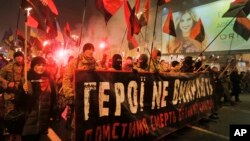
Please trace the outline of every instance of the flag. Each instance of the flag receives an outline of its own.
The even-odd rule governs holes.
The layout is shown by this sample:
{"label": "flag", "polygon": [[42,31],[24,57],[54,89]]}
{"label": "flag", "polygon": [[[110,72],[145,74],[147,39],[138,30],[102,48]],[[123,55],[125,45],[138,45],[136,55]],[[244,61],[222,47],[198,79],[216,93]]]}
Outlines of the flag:
{"label": "flag", "polygon": [[136,39],[134,38],[136,37],[132,37],[132,38],[128,40],[128,46],[130,50],[131,50],[138,47],[138,43]]}
{"label": "flag", "polygon": [[53,1],[54,0],[42,0],[40,1],[44,4],[42,5],[47,5],[52,12],[56,15],[58,15],[58,11]]}
{"label": "flag", "polygon": [[104,16],[106,24],[112,16],[119,10],[122,5],[122,0],[98,0],[94,1],[96,2],[96,7]]}
{"label": "flag", "polygon": [[247,17],[249,15],[250,11],[250,0],[248,0],[247,3],[246,3],[244,8],[242,9],[243,11],[246,15]]}
{"label": "flag", "polygon": [[23,0],[23,3],[26,3],[32,7],[32,9],[30,12],[30,14],[27,21],[28,25],[29,23],[33,23],[29,25],[29,26],[37,28],[40,30],[44,31],[46,34],[47,38],[51,39],[56,37],[57,36],[56,17],[58,14],[58,12],[52,0]]}
{"label": "flag", "polygon": [[19,47],[23,48],[25,45],[25,38],[21,31],[20,31],[18,28],[16,32],[17,40],[17,44],[15,44]]}
{"label": "flag", "polygon": [[33,48],[34,47],[36,48],[34,49],[41,50],[43,49],[43,45],[41,40],[37,37],[30,36],[29,42]]}
{"label": "flag", "polygon": [[63,34],[60,27],[59,22],[56,22],[57,26],[57,29],[58,33],[56,38],[55,39],[60,42],[62,42],[60,43],[64,42],[64,39]]}
{"label": "flag", "polygon": [[3,39],[2,37],[2,42],[8,46],[11,47],[15,46],[14,45],[14,37],[13,32],[11,28],[9,28],[4,34]]}
{"label": "flag", "polygon": [[75,45],[77,45],[78,42],[72,38],[71,31],[71,29],[69,23],[67,22],[64,28],[64,35],[63,33],[64,37],[64,42],[67,43]]}
{"label": "flag", "polygon": [[232,2],[231,1],[229,9],[224,13],[222,17],[247,17],[248,13],[249,15],[250,9],[250,1],[248,0],[236,0]]}
{"label": "flag", "polygon": [[141,27],[137,18],[135,15],[135,8],[132,9],[132,11],[129,3],[127,0],[124,0],[124,11],[125,19],[127,26],[128,31],[127,32],[127,39],[131,39],[132,38],[134,34],[138,34],[140,31]]}
{"label": "flag", "polygon": [[64,28],[64,34],[69,37],[71,38],[71,30],[70,26],[68,22],[66,22],[66,24]]}
{"label": "flag", "polygon": [[163,32],[165,33],[176,37],[176,33],[173,19],[172,9],[170,9],[168,14],[167,18],[163,27]]}
{"label": "flag", "polygon": [[34,27],[32,28],[37,28],[39,23],[31,16],[28,16],[27,21],[27,26]]}
{"label": "flag", "polygon": [[144,15],[146,23],[148,23],[149,15],[150,1],[151,0],[146,0],[144,7]]}
{"label": "flag", "polygon": [[135,5],[135,13],[137,14],[139,12],[140,6],[140,0],[136,0]]}
{"label": "flag", "polygon": [[196,23],[192,29],[190,36],[190,38],[194,39],[200,42],[204,41],[205,37],[205,33],[203,25],[201,19],[199,19],[197,23]]}
{"label": "flag", "polygon": [[158,0],[158,3],[156,3],[160,6],[166,3],[168,3],[172,1],[170,0]]}
{"label": "flag", "polygon": [[140,16],[139,14],[139,20],[138,18],[141,27],[142,27],[148,24],[149,14],[149,6],[150,8],[149,4],[150,0],[146,0],[144,6],[143,12]]}
{"label": "flag", "polygon": [[233,29],[234,31],[244,39],[247,41],[249,39],[250,35],[250,20],[248,18],[244,18],[238,17],[237,18],[234,24]]}

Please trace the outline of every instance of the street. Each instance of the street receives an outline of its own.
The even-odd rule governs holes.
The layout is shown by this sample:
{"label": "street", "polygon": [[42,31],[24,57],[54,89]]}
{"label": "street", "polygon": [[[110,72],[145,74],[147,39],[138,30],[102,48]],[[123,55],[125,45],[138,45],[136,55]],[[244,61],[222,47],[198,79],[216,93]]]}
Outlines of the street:
{"label": "street", "polygon": [[164,137],[157,141],[200,141],[201,139],[204,141],[225,141],[229,140],[230,135],[229,134],[229,126],[233,124],[250,124],[250,94],[242,94],[241,93],[240,98],[243,102],[238,103],[234,106],[224,106],[220,109],[219,114],[219,119],[215,120],[207,119],[203,119],[197,122],[195,122],[175,132]]}

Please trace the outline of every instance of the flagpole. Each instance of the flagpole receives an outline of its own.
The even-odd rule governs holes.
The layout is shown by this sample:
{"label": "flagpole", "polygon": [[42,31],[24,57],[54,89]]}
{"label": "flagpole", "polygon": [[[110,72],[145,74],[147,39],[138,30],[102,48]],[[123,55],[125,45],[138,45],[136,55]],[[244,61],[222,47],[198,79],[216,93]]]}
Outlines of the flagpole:
{"label": "flagpole", "polygon": [[26,84],[27,80],[27,44],[28,30],[27,32],[28,28],[27,30],[28,26],[27,27],[28,16],[30,15],[30,11],[33,9],[29,7],[30,8],[25,8],[26,13],[25,16],[25,39],[24,54],[24,81]]}
{"label": "flagpole", "polygon": [[18,43],[17,38],[18,40],[17,35],[17,31],[19,26],[20,14],[21,9],[20,6],[22,2],[19,0],[19,2],[21,2],[18,8],[17,22],[16,24],[15,37],[15,46],[17,46],[17,41]]}
{"label": "flagpole", "polygon": [[151,53],[149,55],[150,57],[148,71],[150,71],[150,68],[149,70],[151,63],[152,59],[151,55],[153,48],[155,37],[156,24],[158,12],[159,3],[158,5],[159,0],[157,0],[157,5],[156,10],[154,23],[153,34],[153,39],[151,45],[151,49],[149,53]]}
{"label": "flagpole", "polygon": [[84,22],[86,10],[86,6],[87,4],[86,0],[84,0],[84,4],[83,11],[82,20],[80,32],[80,38],[79,36],[80,40],[79,38],[79,44],[78,44],[80,47],[82,38],[82,33]]}
{"label": "flagpole", "polygon": [[231,49],[234,37],[233,36],[230,43],[229,51],[228,52],[228,56],[230,53]]}
{"label": "flagpole", "polygon": [[125,34],[126,36],[127,30],[129,28],[126,28],[123,36],[121,44],[121,47],[119,51],[120,53],[122,48],[123,48],[123,44],[125,39]]}
{"label": "flagpole", "polygon": [[215,37],[205,48],[205,50],[204,48],[200,54],[201,55],[209,48],[207,47],[211,47],[210,46],[219,36],[232,22],[236,17],[235,17],[231,19],[227,24]]}

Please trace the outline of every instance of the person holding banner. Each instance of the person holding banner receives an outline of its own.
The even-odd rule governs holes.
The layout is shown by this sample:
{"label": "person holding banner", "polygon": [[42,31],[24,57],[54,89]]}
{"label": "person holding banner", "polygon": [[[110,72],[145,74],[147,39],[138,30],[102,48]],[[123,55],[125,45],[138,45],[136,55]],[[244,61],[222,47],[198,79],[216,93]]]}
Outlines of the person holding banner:
{"label": "person holding banner", "polygon": [[205,47],[203,42],[206,42],[204,41],[200,42],[190,37],[192,31],[194,27],[198,21],[198,19],[195,13],[190,9],[189,10],[185,10],[180,12],[178,17],[177,17],[175,21],[176,25],[176,37],[170,39],[169,46],[168,44],[168,49],[169,53],[184,53],[201,52],[204,47]]}
{"label": "person holding banner", "polygon": [[[95,49],[94,45],[90,43],[86,43],[83,47],[82,52],[78,57],[72,59],[68,64],[65,69],[62,85],[63,93],[66,99],[67,109],[68,109],[67,112],[66,127],[70,128],[74,128],[73,116],[74,98],[73,82],[73,78],[75,70],[79,69],[80,70],[91,70],[93,71],[99,68],[97,64],[96,60],[93,56],[94,51]],[[72,137],[68,140],[73,140],[74,137],[73,132],[70,136]]]}
{"label": "person holding banner", "polygon": [[151,59],[149,69],[150,72],[159,72],[160,70],[160,63],[161,55],[161,51],[157,49],[153,49],[151,55]]}

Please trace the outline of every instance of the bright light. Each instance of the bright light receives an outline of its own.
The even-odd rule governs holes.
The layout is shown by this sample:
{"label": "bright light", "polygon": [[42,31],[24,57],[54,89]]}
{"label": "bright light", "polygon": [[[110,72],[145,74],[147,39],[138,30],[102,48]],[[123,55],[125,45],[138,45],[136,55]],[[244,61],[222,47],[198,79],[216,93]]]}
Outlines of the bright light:
{"label": "bright light", "polygon": [[108,45],[104,42],[101,42],[99,45],[100,48],[103,49]]}
{"label": "bright light", "polygon": [[58,51],[57,54],[58,58],[61,58],[62,59],[66,54],[65,50],[62,49]]}
{"label": "bright light", "polygon": [[43,42],[43,46],[45,46],[49,45],[50,42],[47,40]]}

